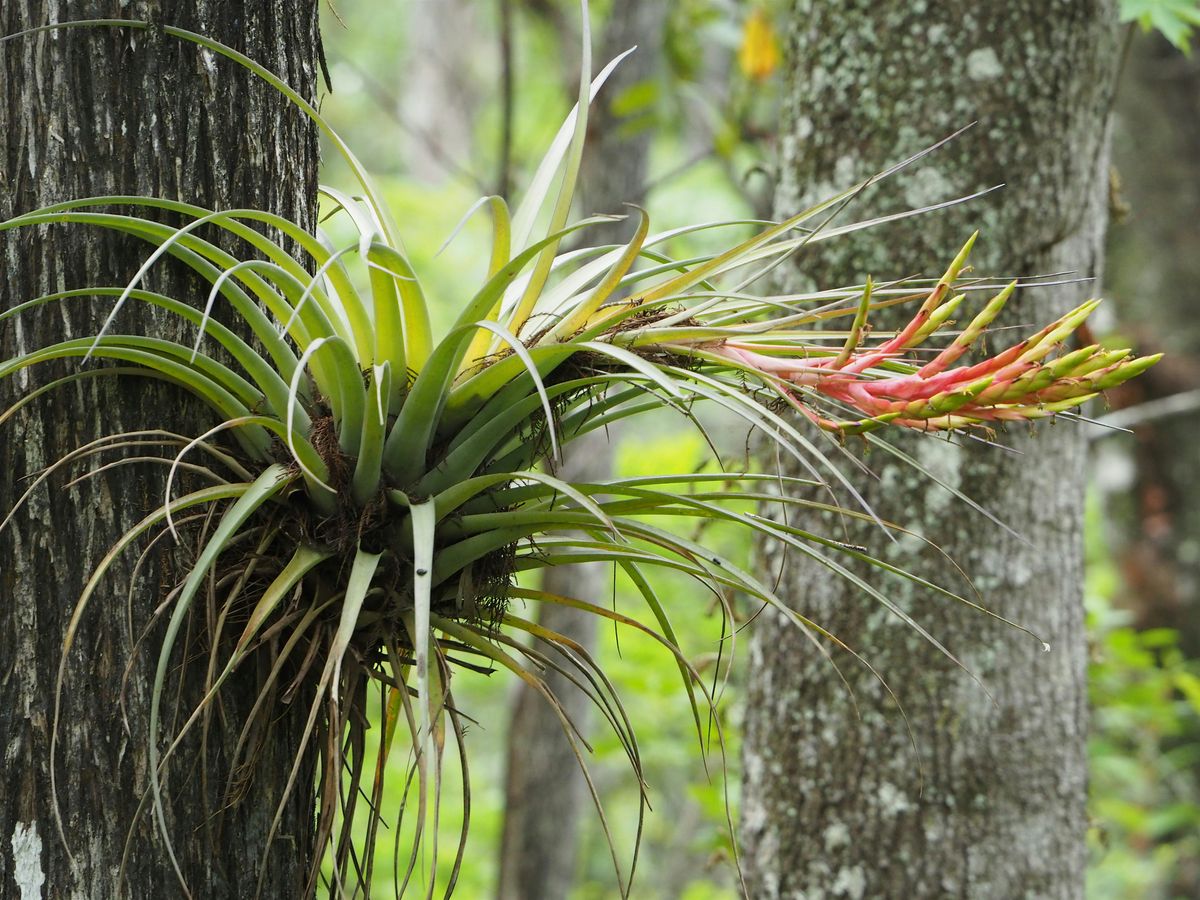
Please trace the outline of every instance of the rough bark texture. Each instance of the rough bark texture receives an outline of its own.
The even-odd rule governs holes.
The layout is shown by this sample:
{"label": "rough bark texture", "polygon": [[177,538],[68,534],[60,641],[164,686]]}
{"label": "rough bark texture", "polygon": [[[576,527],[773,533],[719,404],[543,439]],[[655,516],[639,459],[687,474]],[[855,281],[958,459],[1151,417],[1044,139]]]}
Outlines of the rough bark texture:
{"label": "rough bark texture", "polygon": [[[823,569],[789,557],[781,590],[790,603],[864,654],[895,692],[916,738],[915,753],[896,705],[865,667],[833,649],[858,708],[831,665],[777,615],[765,614],[754,624],[744,753],[743,862],[751,898],[873,897],[1074,898],[1083,894],[1087,712],[1081,582],[1083,430],[1065,422],[999,436],[1016,454],[968,441],[887,434],[945,481],[991,508],[1030,542],[1023,544],[892,458],[874,450],[864,461],[878,474],[865,493],[879,514],[926,535],[971,574],[985,606],[1030,628],[1052,645],[1052,653],[1017,630],[870,569],[862,572],[943,642],[991,692],[991,700],[972,678],[891,613]],[[1106,207],[1106,123],[1116,58],[1113,6],[1102,0],[1016,0],[1006,3],[793,0],[788,45],[792,65],[784,122],[777,213],[784,215],[913,153],[974,119],[980,124],[934,157],[875,188],[849,214],[856,218],[917,206],[1005,182],[1005,191],[963,207],[817,245],[797,258],[790,286],[812,281],[830,286],[921,272],[936,276],[974,228],[983,231],[972,261],[983,273],[1099,272]],[[823,528],[886,559],[964,591],[948,561],[907,536],[890,544],[878,528],[825,521]],[[1000,325],[1045,322],[1097,290],[1092,284],[1025,291]],[[774,576],[781,559],[766,547],[763,568]]]}
{"label": "rough bark texture", "polygon": [[[1112,294],[1122,329],[1143,350],[1162,350],[1168,354],[1161,364],[1127,386],[1118,399],[1124,405],[1152,401],[1200,386],[1200,320],[1196,315],[1200,277],[1200,73],[1200,58],[1184,56],[1159,35],[1136,35],[1133,39],[1114,111],[1113,161],[1126,214],[1110,231],[1107,291]],[[1127,590],[1121,600],[1133,608],[1142,627],[1175,627],[1189,656],[1200,657],[1200,481],[1191,449],[1200,441],[1200,419],[1193,411],[1145,422],[1133,437],[1104,438],[1100,481],[1107,494],[1108,521]]]}
{"label": "rough bark texture", "polygon": [[[522,684],[516,691],[508,743],[505,811],[498,896],[501,900],[560,900],[568,895],[577,869],[580,815],[587,815],[592,805],[576,758],[563,733],[560,720],[541,695]],[[598,58],[600,66],[635,44],[641,48],[622,64],[593,106],[588,145],[580,185],[582,206],[586,213],[629,213],[623,204],[642,202],[651,134],[643,121],[629,134],[629,124],[614,112],[613,104],[622,91],[654,76],[658,66],[667,4],[616,0]],[[610,588],[610,571],[602,564],[584,564],[547,570],[542,588],[549,592],[601,602]],[[611,450],[608,430],[599,430],[568,447],[560,476],[569,480],[597,480],[611,475]],[[595,645],[596,621],[592,614],[546,604],[537,613],[541,626],[568,635],[589,649]],[[548,680],[574,722],[586,723],[590,716],[590,700],[563,677],[551,673]],[[627,221],[589,230],[585,239],[594,244],[625,242],[633,231]]]}
{"label": "rough bark texture", "polygon": [[[147,815],[134,815],[147,784],[148,700],[158,628],[151,631],[125,690],[128,731],[119,712],[121,681],[135,641],[175,576],[167,565],[150,566],[132,592],[130,630],[126,621],[126,589],[136,552],[120,563],[84,618],[67,667],[57,754],[57,792],[72,862],[53,818],[49,763],[55,680],[67,622],[85,578],[118,536],[161,500],[163,468],[124,469],[64,491],[61,477],[37,495],[0,538],[0,891],[3,897],[166,897],[180,894],[161,839]],[[6,218],[56,201],[102,194],[147,194],[181,199],[217,208],[255,205],[312,223],[318,150],[314,129],[270,90],[227,61],[159,33],[106,27],[44,34],[0,45],[0,216]],[[264,842],[286,772],[293,714],[281,710],[278,737],[262,747],[264,771],[241,803],[216,818],[225,785],[224,755],[247,706],[246,683],[226,690],[206,760],[180,763],[169,774],[167,824],[194,897],[246,897],[266,855],[267,896],[295,897],[302,889],[311,853],[312,807],[307,795],[291,803],[269,855]],[[114,15],[180,26],[221,39],[269,67],[310,97],[314,95],[318,42],[315,0],[278,4],[257,0],[139,0],[121,4],[99,0],[29,0],[0,4],[0,27],[6,35],[40,24]],[[95,436],[149,426],[196,434],[212,420],[168,389],[89,378],[37,401],[5,425],[0,447],[0,509],[7,511],[26,484],[21,479]],[[57,289],[126,283],[150,246],[94,230],[57,226],[4,235],[0,303],[4,308]],[[0,359],[59,340],[95,332],[104,310],[78,301],[0,322]],[[42,368],[0,383],[0,406],[69,368],[75,364]],[[120,321],[127,330],[179,335],[178,326],[144,309],[129,309]],[[175,273],[152,281],[154,288],[202,303],[206,293]],[[131,835],[124,883],[117,882],[127,835]]]}

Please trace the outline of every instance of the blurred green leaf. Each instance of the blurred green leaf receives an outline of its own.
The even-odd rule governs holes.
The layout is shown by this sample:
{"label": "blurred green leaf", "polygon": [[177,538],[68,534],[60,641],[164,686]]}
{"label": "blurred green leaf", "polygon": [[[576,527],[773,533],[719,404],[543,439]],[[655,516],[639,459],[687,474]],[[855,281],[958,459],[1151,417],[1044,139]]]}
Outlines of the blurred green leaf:
{"label": "blurred green leaf", "polygon": [[1200,713],[1200,678],[1190,672],[1179,672],[1175,678],[1175,685],[1186,698],[1194,711]]}
{"label": "blurred green leaf", "polygon": [[1171,888],[1182,860],[1200,858],[1200,789],[1196,775],[1200,754],[1200,677],[1196,662],[1185,659],[1178,647],[1178,634],[1168,629],[1137,630],[1129,625],[1130,614],[1111,605],[1121,583],[1110,554],[1101,541],[1102,528],[1094,510],[1089,512],[1087,602],[1092,651],[1089,678],[1094,723],[1089,741],[1090,813],[1094,826],[1089,835],[1092,858],[1088,871],[1087,896],[1095,900],[1175,896]]}
{"label": "blurred green leaf", "polygon": [[1195,27],[1200,25],[1200,2],[1196,0],[1120,0],[1120,17],[1122,22],[1137,22],[1145,32],[1157,30],[1176,47],[1186,54],[1190,54],[1190,40]]}
{"label": "blurred green leaf", "polygon": [[658,82],[650,79],[646,79],[627,86],[616,94],[611,103],[611,112],[618,117],[627,117],[645,113],[651,110],[658,103],[660,94],[660,86]]}

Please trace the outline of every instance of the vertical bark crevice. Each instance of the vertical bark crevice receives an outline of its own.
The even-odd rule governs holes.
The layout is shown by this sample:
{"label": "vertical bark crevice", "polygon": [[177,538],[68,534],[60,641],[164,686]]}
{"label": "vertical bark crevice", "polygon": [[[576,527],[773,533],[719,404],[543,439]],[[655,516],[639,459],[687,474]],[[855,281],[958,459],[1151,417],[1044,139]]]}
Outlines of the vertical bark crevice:
{"label": "vertical bark crevice", "polygon": [[[126,624],[126,593],[137,550],[120,562],[83,619],[67,668],[57,756],[58,793],[73,864],[55,829],[48,766],[55,681],[67,623],[86,576],[120,534],[161,501],[162,469],[132,468],[63,491],[64,478],[51,481],[0,537],[0,780],[0,895],[8,896],[27,882],[9,838],[37,833],[39,864],[52,897],[169,896],[178,889],[161,838],[144,813],[132,834],[124,884],[116,878],[138,803],[148,783],[146,715],[156,630],[151,631],[129,676],[123,717],[120,686],[134,643],[173,580],[168,561],[144,568],[131,596],[132,632]],[[159,32],[101,27],[49,32],[0,45],[0,215],[5,218],[66,199],[132,193],[178,199],[213,208],[260,207],[312,226],[318,152],[315,129],[271,89],[231,63]],[[254,686],[248,678],[228,688],[208,758],[174,766],[169,777],[168,829],[194,896],[245,896],[266,854],[268,896],[297,896],[311,851],[312,801],[302,794],[289,806],[277,844],[267,855],[264,841],[297,736],[294,712],[281,710],[277,736],[262,747],[263,774],[238,805],[211,819],[223,799],[225,758]],[[95,378],[77,382],[26,407],[6,425],[0,448],[0,508],[6,512],[26,485],[22,479],[80,444],[104,434],[154,426],[195,434],[212,425],[209,416],[167,388]],[[281,6],[251,0],[145,0],[121,5],[121,16],[187,28],[225,42],[267,66],[307,96],[314,97],[318,53],[317,4],[311,0]],[[2,309],[56,290],[126,283],[149,253],[149,245],[93,229],[55,225],[6,233],[0,240]],[[100,303],[52,305],[0,323],[0,359],[60,340],[93,333],[108,310]],[[0,29],[5,35],[51,22],[113,16],[116,9],[102,0],[33,0],[0,5]],[[129,307],[117,321],[121,330],[180,337],[179,325],[160,313]],[[71,367],[65,364],[36,367],[28,375],[0,382],[0,408]],[[207,295],[183,274],[165,265],[152,280],[153,288],[198,304]],[[181,702],[197,699],[190,687]]]}

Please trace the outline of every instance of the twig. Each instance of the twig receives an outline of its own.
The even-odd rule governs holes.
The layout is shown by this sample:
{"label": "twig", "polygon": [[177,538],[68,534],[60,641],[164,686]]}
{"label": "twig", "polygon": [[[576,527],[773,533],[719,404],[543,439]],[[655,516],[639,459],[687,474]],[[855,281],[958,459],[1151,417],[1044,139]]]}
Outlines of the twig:
{"label": "twig", "polygon": [[[1200,410],[1200,388],[1181,392],[1112,412],[1098,419],[1096,424],[1107,429],[1126,429],[1160,419]],[[1107,436],[1111,431],[1106,432],[1093,432],[1090,436],[1093,440]]]}

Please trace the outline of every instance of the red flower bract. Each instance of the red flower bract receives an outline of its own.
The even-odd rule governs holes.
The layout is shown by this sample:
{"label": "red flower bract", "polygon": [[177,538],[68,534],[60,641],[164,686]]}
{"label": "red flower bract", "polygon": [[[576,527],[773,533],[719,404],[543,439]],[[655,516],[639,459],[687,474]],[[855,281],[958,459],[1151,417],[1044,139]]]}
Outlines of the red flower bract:
{"label": "red flower bract", "polygon": [[[1018,287],[1015,281],[996,294],[956,337],[930,361],[921,364],[909,358],[912,351],[950,321],[951,314],[962,304],[965,294],[946,299],[975,240],[974,234],[905,327],[875,347],[861,346],[871,305],[872,283],[865,286],[849,336],[839,352],[817,347],[802,357],[771,355],[771,347],[747,341],[725,340],[711,351],[756,372],[823,428],[844,433],[857,433],[888,424],[928,430],[960,429],[1000,421],[1031,421],[1071,409],[1149,368],[1162,356],[1132,357],[1129,349],[1106,350],[1096,344],[1063,352],[1067,341],[1101,301],[1091,300],[1065,314],[1030,337],[972,365],[951,367],[975,345]],[[854,421],[835,421],[820,415],[793,388],[802,388],[854,410],[864,418]]]}

